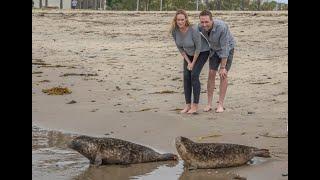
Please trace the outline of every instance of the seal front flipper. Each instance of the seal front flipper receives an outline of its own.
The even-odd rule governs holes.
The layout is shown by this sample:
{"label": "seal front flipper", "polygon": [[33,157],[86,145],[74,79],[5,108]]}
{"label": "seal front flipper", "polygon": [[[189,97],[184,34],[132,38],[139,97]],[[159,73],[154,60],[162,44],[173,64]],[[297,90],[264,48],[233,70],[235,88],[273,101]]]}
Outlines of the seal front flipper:
{"label": "seal front flipper", "polygon": [[126,166],[130,164],[131,164],[130,155],[131,154],[129,150],[128,149],[124,149],[123,147],[122,152],[121,156],[122,155],[123,156],[118,158],[121,159],[121,163],[119,164]]}
{"label": "seal front flipper", "polygon": [[187,170],[191,171],[192,170],[194,170],[198,168],[195,166],[193,166],[189,163],[185,161],[183,161],[183,166],[185,171]]}
{"label": "seal front flipper", "polygon": [[189,171],[196,170],[198,168],[195,166],[189,166],[188,169]]}
{"label": "seal front flipper", "polygon": [[185,165],[184,168],[185,171],[190,171],[195,170],[198,168],[195,166],[189,165]]}
{"label": "seal front flipper", "polygon": [[95,166],[100,166],[102,163],[102,157],[100,153],[97,153],[96,157],[95,157],[94,161],[91,161],[90,159],[90,164],[94,165]]}

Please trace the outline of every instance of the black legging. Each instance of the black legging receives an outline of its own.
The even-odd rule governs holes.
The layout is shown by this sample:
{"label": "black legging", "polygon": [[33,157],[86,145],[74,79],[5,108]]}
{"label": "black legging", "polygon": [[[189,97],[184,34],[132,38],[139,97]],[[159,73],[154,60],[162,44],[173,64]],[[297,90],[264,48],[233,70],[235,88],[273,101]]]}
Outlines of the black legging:
{"label": "black legging", "polygon": [[[193,90],[193,95],[194,99],[193,103],[198,104],[199,102],[200,93],[201,87],[199,77],[201,71],[208,58],[209,54],[209,51],[205,51],[200,53],[196,62],[191,72],[187,68],[187,63],[184,59],[184,92],[185,96],[186,104],[190,104],[191,102],[191,94]],[[190,56],[188,55],[189,58],[192,63],[193,57],[194,56]]]}

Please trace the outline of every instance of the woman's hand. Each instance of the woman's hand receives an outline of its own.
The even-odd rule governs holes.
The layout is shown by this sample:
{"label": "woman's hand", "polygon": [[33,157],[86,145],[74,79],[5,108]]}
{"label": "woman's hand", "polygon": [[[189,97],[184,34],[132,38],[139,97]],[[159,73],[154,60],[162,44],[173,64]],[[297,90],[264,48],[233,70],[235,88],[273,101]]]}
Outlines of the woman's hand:
{"label": "woman's hand", "polygon": [[192,63],[188,63],[188,68],[187,66],[188,70],[192,71],[194,64]]}

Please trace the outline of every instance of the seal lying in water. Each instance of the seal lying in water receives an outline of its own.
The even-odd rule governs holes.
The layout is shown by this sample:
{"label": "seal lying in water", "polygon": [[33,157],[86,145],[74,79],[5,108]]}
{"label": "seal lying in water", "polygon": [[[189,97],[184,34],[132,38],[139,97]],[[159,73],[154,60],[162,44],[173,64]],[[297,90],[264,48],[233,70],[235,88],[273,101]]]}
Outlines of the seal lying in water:
{"label": "seal lying in water", "polygon": [[74,139],[68,144],[69,148],[73,149],[77,151],[84,156],[90,160],[90,164],[99,165],[116,164],[120,164],[122,165],[138,163],[151,162],[158,161],[177,160],[178,156],[170,153],[162,154],[156,152],[150,148],[123,140],[112,138],[100,138],[85,136],[79,136]]}
{"label": "seal lying in water", "polygon": [[234,144],[214,143],[196,143],[187,138],[183,137],[177,137],[175,141],[177,151],[182,159],[183,159],[186,167],[190,169],[205,168],[221,168],[226,167],[239,166],[244,164],[251,160],[254,156],[263,157],[270,157],[268,149],[260,149],[243,145]]}

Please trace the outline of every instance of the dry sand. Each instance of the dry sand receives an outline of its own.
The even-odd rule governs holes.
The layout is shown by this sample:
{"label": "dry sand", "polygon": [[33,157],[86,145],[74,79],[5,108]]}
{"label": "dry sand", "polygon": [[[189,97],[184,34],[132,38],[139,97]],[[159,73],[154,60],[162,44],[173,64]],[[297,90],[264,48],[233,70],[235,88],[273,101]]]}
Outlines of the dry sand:
{"label": "dry sand", "polygon": [[[198,115],[182,115],[176,112],[184,106],[182,75],[182,60],[168,31],[174,12],[113,12],[50,10],[32,10],[32,121],[34,125],[55,130],[98,136],[106,136],[119,138],[150,146],[162,152],[176,152],[174,142],[175,136],[185,136],[199,142],[222,142],[242,144],[270,149],[273,157],[257,165],[234,168],[235,172],[250,179],[288,179],[282,175],[288,171],[288,140],[287,136],[288,108],[288,12],[216,12],[213,17],[227,21],[237,43],[232,67],[229,73],[229,85],[225,102],[225,113],[201,112],[207,103],[206,90],[208,67],[208,61],[200,76],[202,87],[200,101],[200,109]],[[58,86],[68,87],[73,93],[61,96],[47,95],[41,90]],[[203,177],[195,173],[186,175],[184,171],[180,179],[188,179]],[[198,12],[189,12],[191,21],[197,23]],[[215,90],[213,105],[219,96]],[[220,82],[217,78],[217,90]],[[73,99],[76,103],[68,104]]]}

